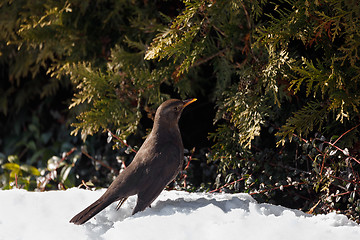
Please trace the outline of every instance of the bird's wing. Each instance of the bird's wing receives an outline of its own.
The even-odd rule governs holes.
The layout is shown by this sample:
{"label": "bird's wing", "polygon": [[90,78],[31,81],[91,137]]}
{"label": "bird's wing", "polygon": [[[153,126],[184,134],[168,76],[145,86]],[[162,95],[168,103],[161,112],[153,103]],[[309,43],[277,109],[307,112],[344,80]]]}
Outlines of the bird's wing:
{"label": "bird's wing", "polygon": [[175,178],[179,171],[182,165],[183,149],[176,145],[170,143],[162,145],[160,151],[158,151],[151,160],[144,161],[144,169],[142,176],[142,186],[139,186],[138,199],[137,204],[133,211],[133,215],[134,214],[139,211],[143,211],[147,207],[154,201],[166,186],[169,183]]}

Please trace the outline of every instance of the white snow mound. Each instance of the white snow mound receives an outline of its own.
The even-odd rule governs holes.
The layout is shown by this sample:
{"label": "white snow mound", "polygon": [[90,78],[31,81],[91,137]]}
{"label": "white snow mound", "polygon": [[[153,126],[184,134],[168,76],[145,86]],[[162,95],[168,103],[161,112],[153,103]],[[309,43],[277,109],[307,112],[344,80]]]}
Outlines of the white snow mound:
{"label": "white snow mound", "polygon": [[312,216],[299,211],[269,204],[259,204],[250,196],[246,194],[224,194],[190,193],[178,191],[163,191],[149,208],[132,216],[131,212],[136,202],[136,197],[130,197],[123,205],[119,212],[115,210],[117,203],[112,204],[84,225],[79,226],[68,223],[71,218],[94,201],[103,194],[105,190],[89,191],[74,188],[66,191],[30,192],[22,190],[6,190],[0,191],[0,240],[54,239],[69,240],[91,239],[95,240],[122,239],[130,240],[149,239],[159,240],[166,239],[172,240],[233,239],[276,239],[307,240],[312,239],[341,240],[360,240],[360,226],[349,220],[343,215],[332,213],[325,215]]}

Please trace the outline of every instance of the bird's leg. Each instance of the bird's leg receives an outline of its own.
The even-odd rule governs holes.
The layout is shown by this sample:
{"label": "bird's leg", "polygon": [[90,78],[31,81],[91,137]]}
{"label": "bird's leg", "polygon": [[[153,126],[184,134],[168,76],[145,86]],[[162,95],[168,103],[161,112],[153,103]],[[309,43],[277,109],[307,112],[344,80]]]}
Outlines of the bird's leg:
{"label": "bird's leg", "polygon": [[119,202],[116,208],[116,210],[119,210],[120,208],[127,199],[127,196],[126,198],[122,198]]}

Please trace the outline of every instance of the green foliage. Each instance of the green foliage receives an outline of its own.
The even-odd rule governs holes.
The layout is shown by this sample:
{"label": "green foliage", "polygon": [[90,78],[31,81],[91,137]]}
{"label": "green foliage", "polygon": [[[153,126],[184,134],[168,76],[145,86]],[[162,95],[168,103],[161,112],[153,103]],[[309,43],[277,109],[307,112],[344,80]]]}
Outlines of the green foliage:
{"label": "green foliage", "polygon": [[[69,84],[64,74],[64,68],[69,64],[80,61],[89,61],[96,65],[105,63],[110,51],[108,50],[123,39],[122,32],[130,30],[129,21],[133,18],[140,22],[151,22],[151,20],[139,14],[136,7],[129,1],[112,1],[102,0],[93,5],[88,1],[79,0],[43,1],[10,1],[3,1],[0,5],[0,63],[8,69],[8,81],[11,86],[4,90],[0,97],[0,112],[7,114],[10,100],[15,97],[15,106],[18,110],[25,104],[27,99],[39,96],[43,98],[53,94],[63,85]],[[45,79],[41,79],[44,73],[46,73]],[[112,29],[120,29],[116,32]],[[31,80],[32,84],[26,84]],[[29,86],[32,90],[27,91]],[[29,85],[23,88],[24,84]]]}
{"label": "green foliage", "polygon": [[174,63],[179,61],[181,62],[177,69],[177,76],[178,76],[188,70],[190,66],[194,64],[197,58],[201,56],[204,49],[204,41],[197,41],[196,37],[199,33],[203,24],[202,20],[199,22],[198,14],[204,14],[200,12],[205,2],[199,1],[184,1],[186,7],[182,14],[179,15],[168,29],[164,29],[154,40],[151,47],[147,52],[144,59],[153,59],[159,57],[160,60],[164,58],[174,58]]}
{"label": "green foliage", "polygon": [[[158,5],[154,2],[113,1],[101,0],[93,4],[89,1],[78,0],[62,1],[4,1],[0,3],[0,52],[0,71],[4,80],[0,85],[0,112],[7,117],[1,119],[1,128],[0,153],[5,156],[14,155],[19,157],[19,166],[24,164],[44,170],[39,178],[45,177],[46,186],[37,189],[53,189],[74,186],[74,171],[70,170],[75,161],[63,167],[62,162],[57,170],[47,170],[48,160],[62,152],[66,152],[73,147],[81,148],[84,144],[79,142],[79,138],[70,137],[69,122],[73,120],[74,134],[81,128],[83,140],[88,135],[109,128],[118,128],[123,139],[135,132],[144,113],[151,116],[154,110],[168,95],[159,92],[160,84],[170,85],[169,78],[173,71],[165,65],[160,69],[154,69],[152,64],[144,61],[145,50],[158,29],[162,27],[162,22],[167,16],[155,10]],[[98,182],[95,169],[99,161],[111,166],[107,161],[115,158],[114,153],[107,151],[107,147],[100,147],[105,142],[98,137],[97,140],[88,140],[95,146],[88,146],[90,154],[95,154],[95,147],[103,152],[96,152],[97,159],[90,164],[94,167],[84,171],[101,185],[109,182],[115,173],[97,175],[106,175],[106,180]],[[46,171],[52,172],[64,177],[47,177]],[[72,86],[76,86],[72,104],[68,96],[73,94]],[[67,104],[71,106],[71,114],[62,107]],[[5,176],[8,170],[1,168],[0,176]],[[5,186],[15,179],[6,178]],[[79,122],[75,121],[74,114],[78,115]],[[54,186],[54,182],[60,183],[60,187]]]}
{"label": "green foliage", "polygon": [[[219,169],[224,175],[225,183],[229,183],[229,179],[236,180],[234,175],[246,180],[242,187],[236,187],[255,194],[262,192],[266,196],[262,200],[276,200],[278,194],[266,189],[284,189],[283,185],[295,187],[298,192],[315,191],[313,197],[318,195],[323,205],[336,187],[333,179],[325,180],[315,163],[309,168],[305,161],[318,148],[315,143],[310,154],[307,148],[299,153],[299,149],[304,145],[298,140],[318,132],[329,138],[334,135],[339,135],[359,123],[359,57],[357,53],[359,49],[359,14],[360,6],[350,1],[280,1],[276,4],[259,1],[199,1],[185,2],[185,8],[172,22],[170,26],[157,35],[146,55],[146,59],[158,58],[160,62],[171,61],[177,70],[175,77],[185,79],[187,75],[200,72],[204,69],[211,69],[213,73],[211,80],[216,82],[211,96],[216,102],[218,112],[215,121],[219,123],[217,131],[209,136],[215,141],[209,160],[219,165]],[[339,156],[340,160],[324,165],[336,175],[350,167],[344,164],[345,156]],[[354,138],[354,134],[344,134],[339,145],[348,144],[348,147],[358,145],[358,139]],[[298,199],[293,189],[284,194],[292,195],[296,203]],[[313,210],[311,203],[307,206],[302,203],[301,207]],[[327,154],[320,151],[320,155],[326,158]],[[275,149],[276,140],[280,149]],[[288,143],[296,139],[295,145]]]}
{"label": "green foliage", "polygon": [[[168,97],[184,98],[191,95],[206,103],[215,105],[216,115],[213,120],[216,130],[209,134],[213,148],[200,156],[204,169],[217,168],[219,175],[209,173],[199,189],[211,188],[210,177],[218,189],[223,183],[222,191],[245,191],[255,196],[258,200],[276,203],[313,212],[341,211],[358,221],[359,217],[359,145],[360,68],[359,64],[360,30],[360,4],[351,0],[333,0],[305,1],[228,0],[218,1],[202,0],[175,2],[159,1],[118,1],[104,0],[95,2],[76,0],[50,1],[7,1],[0,4],[0,62],[8,81],[0,90],[0,112],[11,117],[7,124],[14,122],[13,107],[19,112],[31,97],[47,98],[71,83],[75,89],[69,106],[78,119],[72,121],[73,134],[81,133],[82,140],[89,141],[90,135],[116,128],[120,139],[115,144],[121,156],[115,165],[131,162],[131,146],[123,146],[129,140],[145,136],[142,121],[151,118],[157,106]],[[35,118],[15,128],[18,134],[23,128],[30,131],[18,139],[6,138],[2,144],[13,151],[4,152],[4,156],[14,155],[19,157],[19,163],[4,162],[2,176],[8,176],[8,182],[15,181],[11,176],[40,178],[28,166],[32,166],[61,176],[45,178],[46,185],[56,182],[68,187],[74,184],[74,166],[80,163],[76,159],[60,160],[54,156],[70,149],[54,148],[57,152],[46,153],[47,141],[57,136],[42,130],[40,121]],[[96,168],[83,174],[78,170],[79,179],[98,174],[110,181],[115,176],[109,160],[100,153],[100,159],[89,157],[87,151],[81,152],[92,161],[90,166]],[[49,169],[49,158],[58,163],[57,167]],[[101,184],[96,175],[87,180]],[[99,162],[109,171],[105,173],[98,166]],[[134,140],[134,147],[142,141]],[[194,174],[190,164],[188,171]]]}
{"label": "green foliage", "polygon": [[281,137],[281,143],[284,144],[286,139],[292,140],[292,138],[297,135],[294,133],[299,133],[300,138],[302,134],[307,135],[315,130],[321,131],[323,124],[326,120],[327,114],[327,109],[322,107],[322,103],[318,102],[309,102],[306,106],[294,113],[293,117],[288,118],[286,124],[282,126],[280,131],[276,135]]}
{"label": "green foliage", "polygon": [[119,47],[116,47],[112,52],[106,73],[100,70],[93,70],[91,66],[88,66],[83,63],[69,66],[68,71],[71,76],[72,81],[77,85],[78,90],[73,99],[70,108],[84,104],[87,104],[88,111],[83,111],[77,118],[81,121],[78,123],[74,123],[75,130],[72,132],[76,135],[80,128],[82,137],[85,141],[87,135],[91,135],[97,132],[101,129],[105,130],[109,127],[117,128],[120,132],[123,139],[135,132],[142,116],[140,110],[140,99],[147,99],[146,104],[155,104],[159,105],[163,98],[159,88],[160,84],[167,79],[169,72],[167,68],[163,68],[150,71],[144,63],[138,62],[134,65],[134,58],[139,58],[139,52],[133,53],[127,52]]}
{"label": "green foliage", "polygon": [[231,124],[235,127],[232,131],[237,140],[238,144],[246,148],[250,148],[252,140],[256,137],[260,135],[261,125],[263,124],[265,115],[261,115],[261,110],[264,106],[264,99],[261,99],[251,94],[251,90],[246,89],[242,90],[232,89],[232,90],[223,94],[228,96],[224,101],[224,105],[218,108],[224,111],[222,118],[224,119],[228,119]]}
{"label": "green foliage", "polygon": [[[7,178],[5,181],[10,183],[11,182],[18,184],[25,185],[25,189],[29,189],[30,184],[36,184],[36,181],[30,177],[34,176],[39,176],[40,174],[39,170],[32,166],[23,164],[20,164],[19,161],[18,157],[13,155],[9,155],[11,156],[8,156],[8,163],[3,164],[2,167],[4,169],[8,172],[5,176]],[[14,186],[8,185],[3,188],[5,189],[10,189]]]}
{"label": "green foliage", "polygon": [[4,169],[5,173],[0,176],[2,180],[0,186],[4,189],[20,188],[28,190],[37,190],[41,191],[53,189],[61,189],[73,187],[75,186],[75,180],[74,175],[70,173],[76,162],[81,155],[77,154],[70,159],[70,164],[65,159],[66,155],[62,158],[55,156],[51,157],[47,162],[47,167],[43,169],[38,169],[33,166],[20,163],[18,156],[14,155],[8,156],[7,163],[2,164],[2,168]]}
{"label": "green foliage", "polygon": [[[359,16],[359,5],[350,6],[348,1],[333,1],[306,3],[295,1],[288,1],[292,8],[284,10],[278,9],[280,18],[271,17],[275,21],[266,27],[258,28],[258,43],[274,46],[277,51],[290,52],[296,61],[287,61],[290,69],[287,74],[288,88],[294,94],[298,95],[303,92],[318,103],[309,103],[287,120],[287,124],[280,130],[279,136],[283,136],[282,142],[294,133],[307,135],[315,125],[321,129],[325,119],[332,120],[330,116],[335,115],[335,120],[342,122],[354,119],[359,116],[359,99],[358,92],[360,72],[358,66],[359,57],[354,53],[359,47],[359,42],[351,40],[360,36],[358,30],[359,19],[351,20],[348,16]],[[292,50],[290,46],[295,40],[301,41],[304,47],[317,54],[312,54],[307,51]]]}
{"label": "green foliage", "polygon": [[[275,12],[267,16],[271,19],[268,23],[257,27],[253,52],[258,54],[262,48],[267,50],[267,62],[256,56],[260,61],[262,72],[255,75],[257,82],[251,85],[253,91],[247,91],[243,110],[236,109],[236,102],[243,83],[235,83],[239,87],[227,98],[235,101],[227,106],[225,101],[218,110],[228,109],[231,114],[228,114],[229,127],[233,135],[226,134],[226,128],[223,124],[218,133],[227,136],[214,146],[212,161],[220,161],[222,165],[234,170],[227,172],[228,176],[233,176],[235,168],[239,179],[245,178],[242,188],[253,194],[263,193],[258,198],[270,201],[277,199],[280,195],[291,196],[295,204],[298,200],[297,194],[303,195],[304,191],[313,192],[309,199],[318,199],[300,206],[304,209],[310,209],[310,212],[340,210],[349,215],[352,219],[359,221],[359,209],[355,201],[358,191],[345,187],[350,182],[358,181],[358,176],[344,174],[360,168],[359,164],[354,157],[349,157],[349,150],[339,151],[341,155],[333,154],[339,147],[323,140],[340,134],[351,128],[355,132],[343,134],[338,144],[349,148],[353,146],[352,152],[358,155],[358,131],[353,129],[359,122],[359,59],[355,53],[358,49],[358,42],[350,40],[359,37],[358,30],[354,24],[358,24],[358,18],[352,22],[347,16],[359,16],[359,5],[355,4],[352,9],[347,2],[331,1],[319,2],[286,1],[274,7]],[[236,144],[245,145],[241,140],[248,132],[253,136],[251,144],[253,157],[243,158],[243,151],[239,146],[236,152]],[[312,136],[317,132],[323,133],[322,141],[313,141],[312,148],[298,140],[305,136]],[[232,119],[241,116],[241,127],[246,130],[237,135],[234,126],[238,123]],[[278,150],[265,143],[276,140],[284,146]],[[256,116],[261,116],[259,131],[251,131],[256,125]],[[284,189],[284,185],[293,188],[281,193],[272,190]],[[247,103],[255,97],[255,108]],[[267,106],[273,107],[263,108],[261,103],[264,99]],[[309,169],[309,162],[305,165],[309,157],[312,163]],[[345,51],[344,45],[351,44]],[[295,140],[295,146],[288,143]],[[235,162],[238,166],[226,164]],[[266,133],[275,134],[272,138]],[[253,114],[245,115],[248,110]],[[338,200],[344,195],[343,201]],[[218,152],[224,153],[219,157]],[[280,130],[274,131],[274,127]],[[295,156],[294,160],[289,156]]]}
{"label": "green foliage", "polygon": [[[69,11],[67,2],[58,2],[53,6],[45,4],[41,1],[35,1],[31,2],[25,1],[3,1],[0,6],[0,27],[1,31],[0,40],[0,63],[8,69],[8,76],[3,79],[2,86],[6,86],[6,81],[10,83],[10,87],[2,89],[3,93],[0,98],[1,106],[0,111],[7,116],[9,105],[13,100],[15,102],[10,105],[18,110],[26,103],[28,99],[37,96],[44,97],[54,93],[59,87],[59,81],[54,79],[50,81],[46,81],[42,76],[42,72],[44,68],[48,67],[48,62],[53,60],[54,64],[53,70],[59,67],[59,63],[55,64],[62,56],[70,54],[70,46],[65,40],[59,43],[60,35],[68,36],[68,32],[65,31],[63,24],[60,18],[64,14]],[[23,79],[28,77],[34,79],[31,85]],[[66,80],[63,84],[67,84]],[[49,70],[49,73],[54,71]]]}

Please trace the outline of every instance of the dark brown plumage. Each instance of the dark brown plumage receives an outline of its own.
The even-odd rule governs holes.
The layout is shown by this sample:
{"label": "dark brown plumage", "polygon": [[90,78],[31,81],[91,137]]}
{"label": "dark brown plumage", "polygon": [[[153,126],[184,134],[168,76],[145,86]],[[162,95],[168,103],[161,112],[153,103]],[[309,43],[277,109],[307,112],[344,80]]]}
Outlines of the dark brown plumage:
{"label": "dark brown plumage", "polygon": [[151,132],[135,156],[131,164],[122,172],[118,176],[112,183],[104,194],[96,201],[71,219],[70,222],[76,224],[83,224],[102,210],[115,201],[120,201],[118,207],[130,196],[137,194],[138,197],[136,206],[133,210],[132,214],[142,211],[154,201],[162,191],[166,185],[173,180],[181,169],[183,162],[183,145],[180,132],[178,125],[178,121],[184,108],[197,99],[191,99],[183,101],[175,99],[170,99],[161,104],[157,110],[155,115],[154,124]]}

